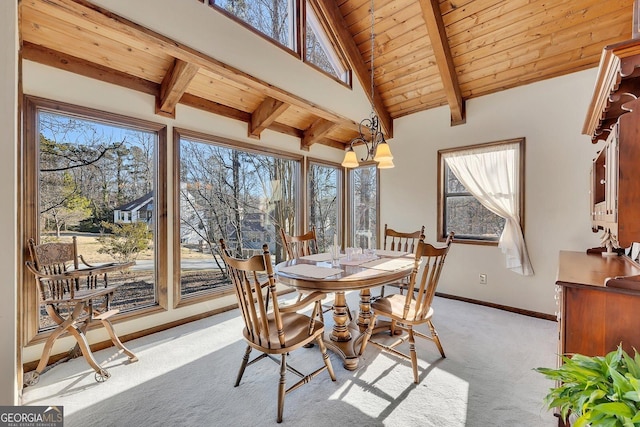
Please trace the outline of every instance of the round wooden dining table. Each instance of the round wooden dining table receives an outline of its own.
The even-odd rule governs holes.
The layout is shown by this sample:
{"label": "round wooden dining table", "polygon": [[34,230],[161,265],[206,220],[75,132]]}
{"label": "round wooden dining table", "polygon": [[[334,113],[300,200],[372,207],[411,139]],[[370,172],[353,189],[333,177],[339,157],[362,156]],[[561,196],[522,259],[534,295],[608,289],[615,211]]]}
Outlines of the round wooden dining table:
{"label": "round wooden dining table", "polygon": [[[330,254],[317,254],[285,261],[276,265],[275,272],[278,281],[301,291],[317,291],[335,294],[333,309],[333,326],[330,333],[325,332],[325,342],[328,347],[342,358],[346,369],[353,370],[357,368],[359,361],[359,345],[361,336],[371,320],[370,302],[371,296],[370,289],[376,287],[395,282],[409,276],[415,264],[413,254],[387,251],[381,251],[373,258],[363,258],[356,260],[348,260],[343,255],[339,265],[332,265]],[[357,322],[350,321],[345,291],[360,290],[360,299]]]}

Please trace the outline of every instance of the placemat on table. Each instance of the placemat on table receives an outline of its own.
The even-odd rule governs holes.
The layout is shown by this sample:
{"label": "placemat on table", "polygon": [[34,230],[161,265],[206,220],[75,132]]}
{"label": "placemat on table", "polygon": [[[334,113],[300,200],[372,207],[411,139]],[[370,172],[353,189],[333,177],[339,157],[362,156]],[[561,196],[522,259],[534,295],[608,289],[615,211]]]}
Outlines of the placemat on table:
{"label": "placemat on table", "polygon": [[331,254],[327,252],[328,253],[321,253],[304,256],[300,257],[300,259],[308,260],[313,261],[330,261],[331,259]]}
{"label": "placemat on table", "polygon": [[412,255],[412,253],[410,252],[394,251],[388,250],[376,249],[375,254],[379,256],[388,257],[400,257]]}
{"label": "placemat on table", "polygon": [[389,271],[394,271],[408,267],[414,264],[414,260],[407,258],[382,258],[376,260],[370,261],[360,265],[363,267],[380,270]]}
{"label": "placemat on table", "polygon": [[309,264],[295,264],[297,265],[287,266],[279,269],[280,272],[294,274],[311,278],[315,278],[320,279],[332,276],[340,273],[343,271],[339,268],[325,267]]}

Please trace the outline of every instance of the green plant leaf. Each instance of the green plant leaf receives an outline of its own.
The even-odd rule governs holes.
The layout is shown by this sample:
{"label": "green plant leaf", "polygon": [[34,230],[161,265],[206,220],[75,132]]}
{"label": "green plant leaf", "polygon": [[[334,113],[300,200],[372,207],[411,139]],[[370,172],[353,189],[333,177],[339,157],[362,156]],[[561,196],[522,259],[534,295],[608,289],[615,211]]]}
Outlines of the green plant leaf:
{"label": "green plant leaf", "polygon": [[607,415],[614,416],[622,416],[630,418],[636,415],[629,406],[621,402],[610,402],[608,403],[604,403],[594,406],[592,410],[595,412],[600,412]]}
{"label": "green plant leaf", "polygon": [[609,369],[609,374],[612,378],[614,389],[615,387],[618,397],[629,391],[634,390],[629,380],[614,368],[610,366]]}
{"label": "green plant leaf", "polygon": [[634,390],[624,393],[623,398],[623,399],[630,400],[636,402],[640,402],[640,392],[636,390]]}
{"label": "green plant leaf", "polygon": [[[640,378],[640,365],[625,352],[623,352],[623,356],[627,370],[634,378]],[[637,353],[636,351],[636,355],[637,357]]]}
{"label": "green plant leaf", "polygon": [[590,419],[589,414],[585,414],[576,419],[576,421],[571,425],[574,427],[582,427],[586,426],[590,423]]}

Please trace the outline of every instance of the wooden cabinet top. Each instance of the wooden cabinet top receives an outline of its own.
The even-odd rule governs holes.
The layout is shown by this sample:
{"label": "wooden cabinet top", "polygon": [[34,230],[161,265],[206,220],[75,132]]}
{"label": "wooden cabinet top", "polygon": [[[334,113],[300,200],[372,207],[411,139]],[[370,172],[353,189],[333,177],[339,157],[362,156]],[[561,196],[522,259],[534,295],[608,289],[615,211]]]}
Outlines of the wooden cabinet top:
{"label": "wooden cabinet top", "polygon": [[[640,266],[632,262],[628,257],[622,256],[603,256],[599,254],[589,254],[582,252],[564,251],[560,251],[558,275],[556,283],[560,285],[582,285],[599,287],[604,288],[609,287],[627,289],[634,289],[634,284],[638,284],[638,290],[640,293],[640,281],[634,280],[633,276],[640,276]],[[617,277],[625,277],[626,279],[610,281],[607,284],[608,279],[616,278]]]}
{"label": "wooden cabinet top", "polygon": [[623,104],[632,100],[634,96],[640,95],[640,74],[636,70],[640,65],[640,39],[634,39],[604,47],[601,57],[598,74],[594,91],[583,128],[583,134],[590,135],[593,143],[606,138],[610,128],[625,111],[622,107]]}

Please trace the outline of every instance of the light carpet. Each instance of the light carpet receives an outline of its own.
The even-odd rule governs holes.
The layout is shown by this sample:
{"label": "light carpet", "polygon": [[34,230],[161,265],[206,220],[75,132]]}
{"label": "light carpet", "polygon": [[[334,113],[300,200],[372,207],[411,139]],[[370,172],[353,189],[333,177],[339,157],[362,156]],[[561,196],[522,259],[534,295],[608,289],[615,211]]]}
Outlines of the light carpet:
{"label": "light carpet", "polygon": [[[345,425],[368,426],[503,426],[536,427],[557,425],[557,419],[543,406],[543,398],[553,383],[531,369],[542,366],[555,367],[557,348],[557,323],[472,304],[436,297],[433,304],[435,312],[433,320],[438,331],[447,357],[442,359],[434,343],[419,339],[416,343],[420,368],[420,384],[413,384],[410,363],[369,346],[356,371],[345,370],[339,357],[330,353],[337,380],[333,383],[326,372],[286,396],[283,426],[326,426]],[[238,311],[234,310],[125,343],[140,359],[132,365],[112,347],[94,354],[113,376],[104,383],[95,383],[93,372],[82,357],[59,365],[42,375],[38,384],[24,389],[23,400],[24,405],[63,405],[65,427],[112,426],[242,426],[275,425],[279,365],[265,359],[247,368],[240,386],[233,387],[245,346],[241,332],[243,323]],[[323,364],[318,349],[314,348],[293,351],[288,359],[293,366],[307,373]],[[350,307],[357,307],[358,293],[348,293]],[[289,385],[298,380],[296,376],[288,374]]]}

